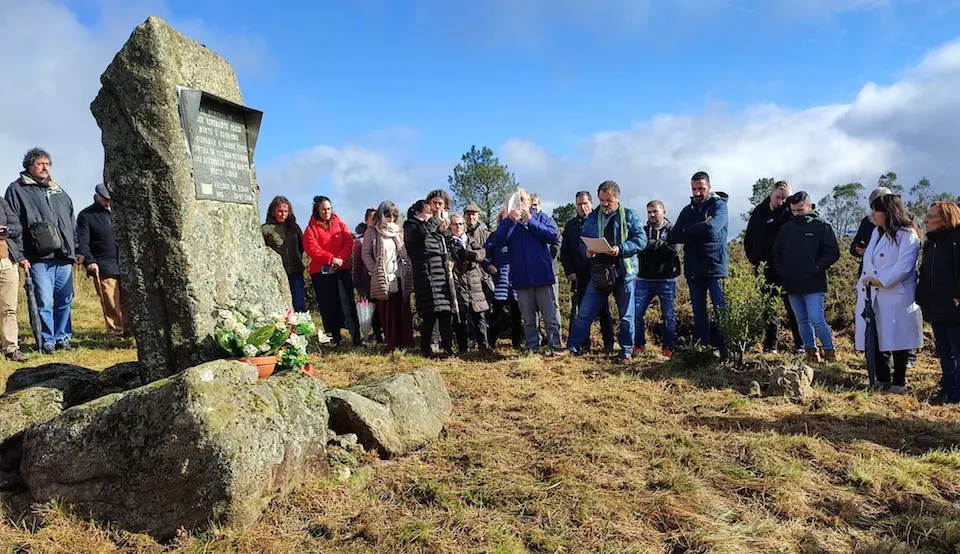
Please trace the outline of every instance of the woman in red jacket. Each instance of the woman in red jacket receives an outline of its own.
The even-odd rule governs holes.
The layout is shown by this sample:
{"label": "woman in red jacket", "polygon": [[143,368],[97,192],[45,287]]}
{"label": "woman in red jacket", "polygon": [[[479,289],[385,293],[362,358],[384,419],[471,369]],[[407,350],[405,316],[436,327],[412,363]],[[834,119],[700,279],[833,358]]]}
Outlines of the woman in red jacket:
{"label": "woman in red jacket", "polygon": [[310,258],[310,267],[311,279],[325,331],[331,335],[334,346],[341,345],[340,329],[345,328],[349,331],[355,346],[361,346],[361,340],[354,297],[354,289],[351,271],[351,258],[353,247],[353,238],[346,224],[332,212],[332,204],[329,198],[321,195],[314,198],[312,216],[303,236],[303,245],[306,253]]}

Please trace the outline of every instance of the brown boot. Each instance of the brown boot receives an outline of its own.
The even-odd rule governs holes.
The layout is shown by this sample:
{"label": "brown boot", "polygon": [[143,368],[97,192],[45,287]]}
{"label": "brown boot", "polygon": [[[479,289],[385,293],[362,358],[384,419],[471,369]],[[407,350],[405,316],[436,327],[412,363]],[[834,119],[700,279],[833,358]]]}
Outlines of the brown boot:
{"label": "brown boot", "polygon": [[817,348],[805,348],[805,363],[814,363],[818,364],[822,362]]}
{"label": "brown boot", "polygon": [[833,363],[837,361],[836,351],[832,349],[823,349],[823,361],[826,363]]}

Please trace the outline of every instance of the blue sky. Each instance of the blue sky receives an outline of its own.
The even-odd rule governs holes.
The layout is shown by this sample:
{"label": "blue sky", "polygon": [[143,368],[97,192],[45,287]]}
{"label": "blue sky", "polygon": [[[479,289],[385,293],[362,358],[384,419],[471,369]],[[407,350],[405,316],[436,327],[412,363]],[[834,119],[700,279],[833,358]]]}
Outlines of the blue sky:
{"label": "blue sky", "polygon": [[[265,204],[275,192],[292,196],[303,221],[313,194],[328,194],[351,224],[366,205],[388,198],[404,204],[444,181],[459,157],[473,144],[488,145],[515,169],[522,184],[543,194],[548,208],[609,177],[620,181],[630,200],[645,201],[656,195],[682,203],[689,174],[704,167],[720,186],[738,194],[760,176],[790,177],[820,195],[838,182],[871,179],[890,168],[912,181],[949,163],[947,153],[912,152],[907,140],[931,140],[913,131],[891,138],[889,127],[872,126],[878,106],[887,110],[882,117],[912,117],[901,88],[956,79],[958,69],[950,61],[932,77],[922,64],[960,36],[960,2],[913,0],[679,0],[675,1],[465,0],[458,2],[365,0],[288,3],[199,0],[66,1],[38,0],[33,12],[54,14],[64,43],[85,61],[76,71],[75,106],[82,106],[95,96],[98,75],[135,25],[150,15],[159,15],[185,34],[210,46],[234,65],[248,105],[266,112],[256,156]],[[47,143],[30,122],[0,122],[0,154],[13,169],[29,139]],[[88,150],[92,119],[88,112],[69,114],[75,144],[65,141],[62,153],[80,143]],[[78,157],[83,169],[57,168],[75,187],[95,179],[94,153]],[[8,21],[24,16],[23,1],[0,0]],[[876,86],[882,103],[864,106],[864,91]],[[14,68],[32,57],[24,50],[1,64]],[[72,104],[49,92],[45,101]]]}

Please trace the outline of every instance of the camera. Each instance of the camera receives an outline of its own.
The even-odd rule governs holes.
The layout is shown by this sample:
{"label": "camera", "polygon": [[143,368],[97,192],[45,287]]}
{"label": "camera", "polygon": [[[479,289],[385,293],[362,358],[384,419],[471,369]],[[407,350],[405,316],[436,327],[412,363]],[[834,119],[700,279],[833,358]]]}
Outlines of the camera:
{"label": "camera", "polygon": [[0,226],[0,237],[4,238],[8,236],[8,230],[6,226]]}

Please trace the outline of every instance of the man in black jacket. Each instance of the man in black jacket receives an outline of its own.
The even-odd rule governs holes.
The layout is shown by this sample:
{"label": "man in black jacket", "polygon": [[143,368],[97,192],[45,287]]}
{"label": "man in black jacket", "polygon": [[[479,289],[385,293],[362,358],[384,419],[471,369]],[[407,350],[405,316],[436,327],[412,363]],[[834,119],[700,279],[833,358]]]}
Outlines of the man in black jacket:
{"label": "man in black jacket", "polygon": [[[584,220],[593,210],[591,193],[587,191],[579,191],[575,198],[577,214],[575,218],[566,223],[563,230],[559,257],[564,273],[570,284],[572,291],[568,336],[569,338],[590,278],[590,263],[586,256],[586,246],[580,238]],[[608,353],[614,350],[613,322],[609,304],[604,303],[598,316],[604,348]],[[582,349],[587,350],[589,346],[589,339]]]}
{"label": "man in black jacket", "polygon": [[802,191],[791,196],[788,200],[793,216],[780,230],[773,246],[772,262],[782,281],[798,321],[799,331],[803,341],[807,362],[817,363],[821,360],[815,338],[819,338],[824,351],[824,360],[830,362],[837,361],[830,327],[825,320],[824,301],[827,288],[827,269],[839,259],[840,253],[836,236],[830,224],[819,218],[815,212],[809,195]]}
{"label": "man in black jacket", "polygon": [[676,333],[676,324],[674,306],[676,279],[680,274],[679,244],[671,243],[668,239],[673,226],[666,218],[666,209],[661,200],[653,200],[646,205],[648,220],[644,230],[648,238],[646,246],[639,256],[639,271],[635,286],[635,326],[634,353],[642,353],[646,344],[644,320],[645,313],[655,296],[659,300],[663,324],[662,351],[663,355],[669,358],[675,345]]}
{"label": "man in black jacket", "polygon": [[101,183],[95,186],[94,203],[80,212],[77,217],[76,249],[79,261],[85,266],[88,276],[92,278],[101,303],[107,329],[109,336],[116,337],[124,334],[124,318],[121,303],[120,271],[118,257],[118,250],[113,229],[110,205],[110,194],[105,184]]}
{"label": "man in black jacket", "polygon": [[[773,244],[781,227],[790,219],[791,215],[786,199],[790,196],[790,185],[784,181],[778,181],[769,195],[752,210],[744,236],[744,248],[746,256],[754,268],[755,275],[760,272],[760,264],[764,264],[763,275],[769,294],[776,294],[775,287],[780,286],[782,282],[771,262]],[[765,333],[763,348],[765,353],[776,353],[778,349],[780,315],[778,310],[773,309]],[[787,317],[795,347],[802,352],[803,344],[798,329],[795,315],[785,292],[779,295],[786,308]]]}
{"label": "man in black jacket", "polygon": [[56,350],[71,350],[70,340],[72,336],[71,306],[73,299],[73,265],[75,258],[75,221],[72,200],[50,175],[51,155],[41,148],[33,148],[25,154],[22,163],[24,169],[16,180],[10,184],[5,194],[5,199],[19,219],[23,231],[24,261],[20,264],[30,272],[41,322],[42,352],[51,354]]}

